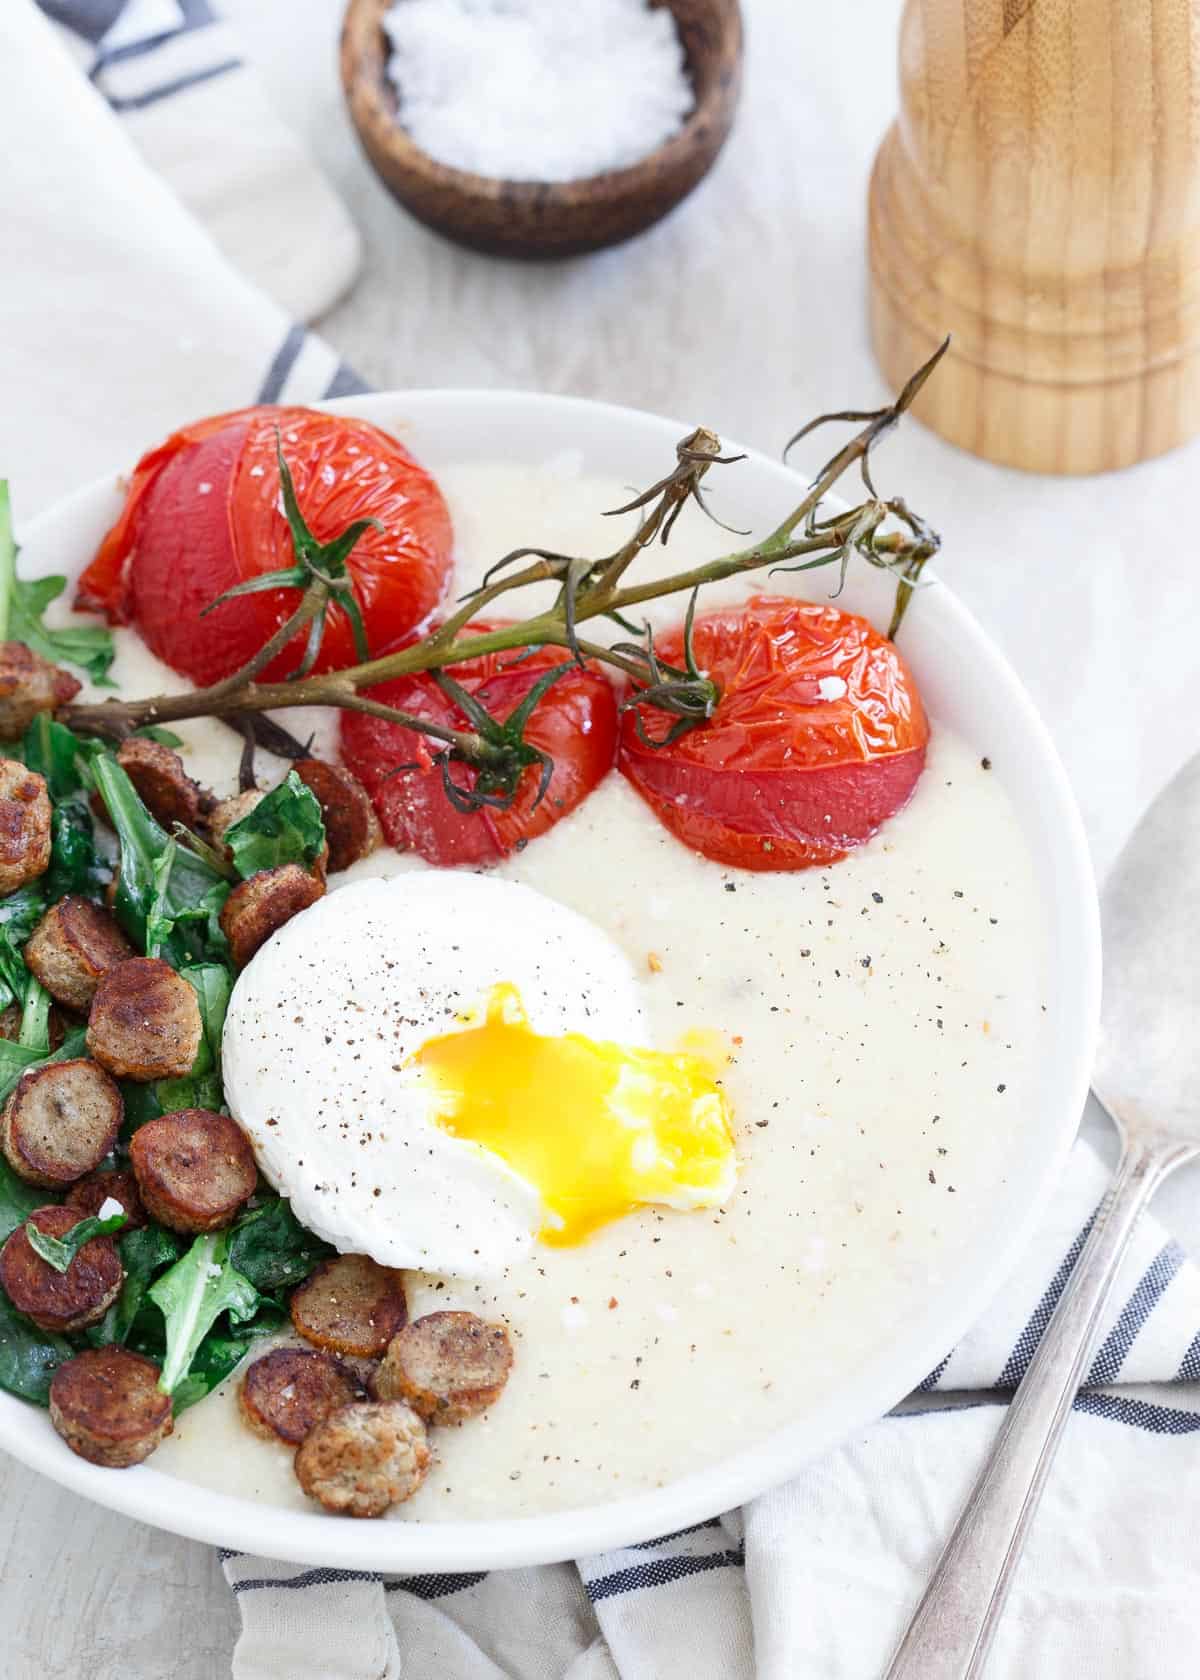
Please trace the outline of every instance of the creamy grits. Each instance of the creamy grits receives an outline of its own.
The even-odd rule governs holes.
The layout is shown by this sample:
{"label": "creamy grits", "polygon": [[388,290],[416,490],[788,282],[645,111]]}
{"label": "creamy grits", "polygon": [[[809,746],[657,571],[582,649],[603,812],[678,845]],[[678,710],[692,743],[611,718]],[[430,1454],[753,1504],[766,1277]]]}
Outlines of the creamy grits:
{"label": "creamy grits", "polygon": [[[590,918],[635,962],[654,1045],[671,1048],[688,1029],[721,1033],[733,1056],[724,1078],[734,1117],[740,1176],[729,1204],[713,1212],[641,1211],[608,1226],[577,1248],[540,1249],[487,1284],[409,1273],[410,1314],[460,1306],[507,1321],[516,1361],[500,1403],[467,1427],[433,1432],[436,1466],[418,1495],[390,1513],[394,1521],[532,1516],[644,1491],[704,1466],[787,1423],[816,1383],[826,1388],[868,1356],[952,1274],[1013,1154],[1040,1011],[1042,920],[1026,845],[1005,794],[976,753],[933,718],[928,762],[911,804],[872,841],[832,868],[777,875],[729,871],[683,849],[615,771],[579,810],[500,868]],[[599,553],[612,546],[615,524],[590,513],[628,498],[625,486],[583,476],[566,460],[537,469],[467,466],[438,474],[457,526],[458,592],[508,548],[537,539]],[[311,1510],[292,1473],[290,1450],[255,1437],[239,1422],[235,1376],[180,1419],[154,1467],[184,1480],[279,1505]],[[240,742],[218,723],[182,724],[190,771],[223,792],[233,786]],[[127,694],[188,686],[157,663],[131,632],[119,632],[115,678]],[[697,553],[697,522],[683,520],[666,556],[654,550],[639,565],[677,569]],[[429,867],[383,849],[332,883]],[[707,601],[791,588],[794,578],[722,586]],[[331,752],[337,727],[319,717],[316,751]],[[287,724],[303,737],[315,719],[291,713]],[[656,619],[678,617],[680,603],[657,604]]]}

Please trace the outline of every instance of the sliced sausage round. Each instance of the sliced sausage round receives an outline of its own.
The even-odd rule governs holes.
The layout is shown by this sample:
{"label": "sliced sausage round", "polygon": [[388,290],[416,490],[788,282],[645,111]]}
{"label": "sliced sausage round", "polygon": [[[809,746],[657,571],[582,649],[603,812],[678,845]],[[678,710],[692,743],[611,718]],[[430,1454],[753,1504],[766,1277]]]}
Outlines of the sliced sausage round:
{"label": "sliced sausage round", "polygon": [[5,1104],[0,1120],[0,1147],[13,1170],[27,1182],[47,1188],[62,1188],[94,1170],[114,1146],[123,1116],[123,1102],[117,1085],[97,1063],[82,1058],[42,1064],[23,1074]]}
{"label": "sliced sausage round", "polygon": [[329,870],[335,872],[344,870],[382,845],[382,830],[370,797],[362,783],[349,771],[319,759],[310,758],[296,761],[292,767],[320,804],[325,827]]}
{"label": "sliced sausage round", "polygon": [[257,788],[251,788],[225,798],[217,802],[206,818],[209,835],[215,840],[223,840],[226,831],[251,813],[265,796],[263,791]]}
{"label": "sliced sausage round", "polygon": [[137,1464],[149,1456],[173,1428],[172,1401],[158,1386],[160,1368],[150,1360],[121,1346],[87,1349],[59,1367],[52,1378],[49,1397],[50,1422],[72,1451],[92,1463],[108,1468],[122,1468]]}
{"label": "sliced sausage round", "polygon": [[170,1229],[186,1234],[210,1232],[228,1225],[257,1186],[257,1169],[251,1145],[231,1117],[204,1109],[187,1109],[154,1118],[137,1128],[130,1142],[130,1159],[144,1207],[153,1218]]}
{"label": "sliced sausage round", "polygon": [[0,642],[0,739],[17,740],[40,713],[54,710],[74,699],[81,689],[81,683],[65,670],[53,664],[20,641]]}
{"label": "sliced sausage round", "polygon": [[411,1322],[394,1337],[372,1381],[371,1390],[378,1399],[402,1399],[408,1402],[427,1423],[442,1425],[459,1424],[496,1403],[507,1381],[513,1361],[512,1345],[506,1328],[465,1311],[438,1311]]}
{"label": "sliced sausage round", "polygon": [[135,952],[110,913],[82,896],[68,895],[50,908],[36,926],[23,951],[26,964],[56,1001],[72,1010],[87,1011],[101,977],[118,964],[134,956]]}
{"label": "sliced sausage round", "polygon": [[92,1173],[76,1182],[67,1193],[63,1205],[73,1208],[81,1217],[99,1216],[101,1208],[111,1201],[119,1203],[126,1216],[126,1223],[121,1229],[120,1236],[147,1224],[147,1217],[132,1171],[120,1169],[107,1169]]}
{"label": "sliced sausage round", "polygon": [[318,901],[326,892],[324,879],[293,863],[258,872],[234,887],[220,912],[220,925],[228,940],[234,962],[239,968],[245,966],[264,942],[295,915]]}
{"label": "sliced sausage round", "polygon": [[313,1428],[295,1454],[295,1472],[303,1490],[330,1512],[363,1518],[380,1517],[390,1506],[407,1500],[420,1488],[431,1458],[422,1419],[401,1401],[363,1402],[344,1406]]}
{"label": "sliced sausage round", "polygon": [[379,1357],[407,1320],[407,1307],[402,1274],[362,1255],[339,1255],[323,1261],[292,1294],[290,1305],[292,1321],[300,1335],[322,1349],[349,1356]]}
{"label": "sliced sausage round", "polygon": [[365,1391],[349,1368],[330,1353],[280,1346],[254,1362],[246,1372],[239,1389],[239,1403],[244,1420],[256,1434],[295,1446],[302,1442],[314,1426],[342,1407],[364,1398]]}
{"label": "sliced sausage round", "polygon": [[133,736],[121,743],[117,753],[117,761],[125,771],[145,806],[169,834],[177,822],[192,830],[196,828],[204,811],[213,805],[212,797],[187,775],[182,760],[174,750],[153,739]]}
{"label": "sliced sausage round", "polygon": [[91,1003],[87,1032],[87,1047],[92,1056],[115,1076],[144,1082],[186,1075],[191,1070],[202,1040],[202,1021],[197,996],[190,983],[159,958],[133,957],[110,969],[99,982]]}
{"label": "sliced sausage round", "polygon": [[0,757],[0,896],[6,895],[44,873],[49,866],[51,851],[51,804],[44,778],[19,762]]}
{"label": "sliced sausage round", "polygon": [[61,1241],[82,1218],[75,1209],[51,1204],[30,1214],[28,1220],[11,1233],[0,1252],[0,1283],[15,1308],[44,1330],[60,1333],[82,1329],[100,1320],[120,1292],[124,1273],[115,1244],[110,1237],[96,1236],[85,1243],[64,1273],[60,1273],[35,1252],[28,1239],[25,1225],[31,1222],[42,1232]]}

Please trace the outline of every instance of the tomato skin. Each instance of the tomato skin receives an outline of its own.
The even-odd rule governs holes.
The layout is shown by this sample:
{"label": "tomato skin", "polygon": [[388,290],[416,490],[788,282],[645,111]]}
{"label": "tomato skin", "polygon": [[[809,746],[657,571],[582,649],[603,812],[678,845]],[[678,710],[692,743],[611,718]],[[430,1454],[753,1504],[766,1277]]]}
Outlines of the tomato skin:
{"label": "tomato skin", "polygon": [[[551,755],[555,768],[545,797],[535,805],[540,768],[532,765],[524,772],[515,802],[508,808],[459,813],[445,794],[441,769],[428,762],[440,743],[394,724],[361,713],[342,712],[340,722],[342,759],[370,791],[388,843],[399,850],[413,850],[436,866],[485,866],[499,862],[523,842],[544,833],[579,804],[613,767],[618,727],[616,694],[607,677],[593,666],[569,670],[554,683],[535,706],[525,731],[526,741]],[[501,720],[510,715],[542,673],[569,657],[560,649],[544,647],[519,660],[515,651],[489,655],[449,668],[449,673]],[[470,722],[427,672],[390,681],[369,690],[371,697],[435,722],[470,729]],[[454,780],[472,786],[475,774],[463,765],[452,765]],[[465,626],[463,635],[480,634],[499,627],[494,621]],[[394,766],[416,762],[417,768],[394,772]]]}
{"label": "tomato skin", "polygon": [[[364,531],[349,560],[372,652],[410,633],[432,612],[442,595],[450,572],[452,535],[449,513],[435,483],[396,440],[364,421],[299,408],[263,406],[203,420],[183,429],[143,457],[132,476],[125,506],[79,583],[77,606],[105,612],[113,622],[135,624],[154,653],[197,683],[208,684],[232,673],[256,653],[293,610],[298,597],[294,588],[265,592],[224,603],[202,620],[199,612],[232,585],[294,562],[290,533],[278,502],[277,429],[302,510],[317,539],[328,542],[356,518],[375,516],[385,529]],[[351,628],[339,606],[330,610],[317,671],[334,669],[357,662]],[[267,668],[267,677],[282,677],[298,664],[304,637],[299,637]]]}
{"label": "tomato skin", "polygon": [[[640,740],[632,711],[623,722],[618,766],[668,829],[682,842],[724,865],[759,870],[786,870],[830,864],[872,835],[909,800],[924,765],[929,726],[914,681],[897,649],[862,619],[827,605],[760,595],[745,604],[696,617],[694,628],[694,657],[722,691],[713,719],[669,745],[651,746]],[[651,741],[662,741],[674,719],[643,705],[642,724]],[[659,656],[672,665],[683,664],[682,630],[657,637]]]}

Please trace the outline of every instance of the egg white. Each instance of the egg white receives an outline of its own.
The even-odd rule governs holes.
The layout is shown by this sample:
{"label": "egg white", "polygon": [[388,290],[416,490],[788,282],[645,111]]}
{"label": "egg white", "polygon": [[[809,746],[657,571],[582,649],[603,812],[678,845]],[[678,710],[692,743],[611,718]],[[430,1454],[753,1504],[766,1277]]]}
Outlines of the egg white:
{"label": "egg white", "polygon": [[494,1275],[529,1250],[542,1213],[539,1193],[491,1153],[448,1134],[430,1121],[431,1095],[406,1063],[421,1044],[482,1004],[493,985],[515,984],[534,1031],[637,1043],[647,1038],[636,975],[623,953],[587,919],[524,884],[456,871],[430,871],[350,883],[293,919],[263,947],[237,980],[226,1021],[222,1061],[228,1105],[252,1142],[262,1171],[307,1226],[343,1252],[367,1253],[384,1265],[476,1277]]}

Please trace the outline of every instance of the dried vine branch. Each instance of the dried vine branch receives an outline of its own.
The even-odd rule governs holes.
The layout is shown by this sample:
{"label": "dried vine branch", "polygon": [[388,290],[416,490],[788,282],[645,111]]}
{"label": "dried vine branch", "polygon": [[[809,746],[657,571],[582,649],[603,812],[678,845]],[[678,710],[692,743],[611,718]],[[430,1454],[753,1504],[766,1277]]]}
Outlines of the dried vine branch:
{"label": "dried vine branch", "polygon": [[[279,460],[284,506],[293,535],[295,565],[242,584],[233,594],[289,586],[302,590],[293,612],[258,653],[236,673],[208,687],[182,694],[71,705],[59,712],[63,721],[79,732],[118,740],[135,728],[209,716],[237,722],[297,706],[326,706],[367,713],[436,740],[448,797],[476,805],[510,802],[525,771],[536,764],[543,788],[550,774],[543,757],[524,740],[524,729],[537,698],[505,719],[493,718],[448,677],[439,678],[473,728],[455,729],[379,701],[367,691],[393,678],[444,669],[487,654],[551,646],[566,649],[572,662],[599,661],[634,679],[634,698],[676,715],[672,737],[711,716],[719,695],[688,654],[684,670],[660,662],[648,627],[631,624],[625,614],[648,600],[687,593],[689,628],[699,590],[712,583],[758,569],[795,571],[837,565],[843,578],[851,554],[897,574],[897,595],[889,635],[895,635],[925,563],[939,548],[938,535],[898,497],[880,498],[871,471],[871,451],[907,411],[946,350],[948,340],[918,369],[892,404],[876,411],[825,414],[796,432],[787,450],[819,426],[838,421],[863,424],[823,466],[794,510],[767,537],[716,559],[641,583],[626,581],[626,574],[644,548],[667,540],[684,507],[693,500],[713,519],[702,489],[708,472],[744,458],[723,455],[717,434],[700,427],[678,443],[673,469],[612,514],[640,512],[638,526],[612,553],[596,558],[525,547],[504,555],[440,625],[419,642],[341,670],[312,676],[328,610],[338,604],[350,617],[360,653],[366,643],[346,561],[367,522],[361,520],[328,545],[318,544],[304,521],[281,450]],[[553,606],[522,621],[472,633],[468,628],[484,609],[513,590],[547,580],[559,585]],[[831,515],[820,512],[827,494],[856,464],[867,496],[857,505]],[[282,681],[263,677],[282,652],[307,630],[306,650],[298,671]],[[580,625],[605,618],[642,638],[609,645],[579,636]],[[463,764],[476,771],[474,788],[452,780],[450,765]]]}

